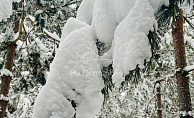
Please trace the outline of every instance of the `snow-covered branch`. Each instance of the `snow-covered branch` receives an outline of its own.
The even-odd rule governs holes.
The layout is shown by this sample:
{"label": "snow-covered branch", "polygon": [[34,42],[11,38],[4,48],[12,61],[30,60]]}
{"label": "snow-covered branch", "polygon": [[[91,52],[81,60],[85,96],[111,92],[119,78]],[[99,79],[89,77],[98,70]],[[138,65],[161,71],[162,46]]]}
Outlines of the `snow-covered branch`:
{"label": "snow-covered branch", "polygon": [[44,29],[43,32],[44,30],[44,34],[45,34],[50,38],[55,41],[60,42],[60,38],[58,37],[56,33],[53,34],[48,31],[49,30]]}
{"label": "snow-covered branch", "polygon": [[189,72],[194,71],[194,65],[190,65],[192,66],[186,66],[184,69],[184,71]]}

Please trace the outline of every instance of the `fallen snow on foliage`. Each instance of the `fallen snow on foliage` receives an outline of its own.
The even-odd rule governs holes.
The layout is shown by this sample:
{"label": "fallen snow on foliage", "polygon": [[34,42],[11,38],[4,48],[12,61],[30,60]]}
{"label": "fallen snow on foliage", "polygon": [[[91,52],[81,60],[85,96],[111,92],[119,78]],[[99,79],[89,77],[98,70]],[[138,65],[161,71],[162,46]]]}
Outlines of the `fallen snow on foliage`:
{"label": "fallen snow on foliage", "polygon": [[[150,49],[149,42],[147,35],[149,34],[149,31],[154,31],[154,26],[156,23],[155,17],[154,16],[154,12],[147,0],[137,0],[134,7],[133,7],[129,13],[125,18],[117,27],[114,34],[114,38],[112,46],[113,50],[113,67],[114,71],[113,76],[113,81],[116,85],[118,87],[120,86],[121,82],[125,80],[125,76],[129,73],[130,70],[134,70],[138,64],[140,68],[144,68],[144,59],[148,59],[151,57],[151,53]],[[121,76],[117,73],[121,73],[122,71],[123,75]]]}
{"label": "fallen snow on foliage", "polygon": [[[34,113],[33,114],[33,118],[72,118],[76,111],[76,118],[93,118],[99,111],[101,107],[103,101],[103,97],[101,93],[103,86],[103,81],[101,77],[101,69],[98,61],[91,61],[87,63],[83,63],[83,55],[90,59],[94,59],[97,56],[90,47],[93,41],[93,37],[91,31],[91,27],[88,26],[72,32],[71,34],[67,36],[66,41],[61,43],[56,55],[55,59],[51,65],[51,70],[48,76],[47,84],[41,90],[35,103]],[[71,106],[71,101],[74,101],[76,104],[76,110]]]}
{"label": "fallen snow on foliage", "polygon": [[88,24],[91,24],[93,15],[93,12],[94,4],[96,0],[83,0],[83,1],[80,6],[78,10],[77,17],[76,18],[81,21]]}
{"label": "fallen snow on foliage", "polygon": [[13,72],[11,72],[7,69],[3,68],[5,69],[1,70],[1,75],[10,76],[12,77],[13,76],[12,73]]}
{"label": "fallen snow on foliage", "polygon": [[58,35],[57,36],[56,32],[52,33],[45,29],[43,29],[43,31],[56,40],[60,41],[60,39]]}
{"label": "fallen snow on foliage", "polygon": [[66,23],[64,28],[63,29],[62,37],[61,38],[61,42],[73,31],[74,31],[85,26],[89,26],[83,22],[79,20],[74,18],[71,18],[69,19],[68,20]]}
{"label": "fallen snow on foliage", "polygon": [[[83,0],[83,1],[79,9],[77,18],[70,18],[63,29],[63,32],[59,48],[57,51],[56,56],[51,66],[46,85],[41,90],[35,103],[33,118],[72,118],[75,114],[77,118],[95,118],[95,116],[99,111],[103,102],[103,98],[101,91],[104,86],[101,73],[102,66],[107,66],[113,62],[113,70],[114,68],[113,81],[119,88],[121,83],[125,78],[129,71],[135,69],[138,64],[141,69],[144,63],[144,59],[150,58],[151,54],[148,37],[147,38],[148,32],[158,28],[154,16],[154,10],[156,10],[163,4],[167,4],[166,0],[159,0],[156,6],[154,0],[150,0],[151,6],[147,0]],[[97,39],[100,42],[104,43],[112,48],[108,51],[99,59],[96,43]],[[143,99],[142,95],[139,99]],[[136,94],[140,94],[137,91]],[[154,9],[153,11],[152,5]]]}
{"label": "fallen snow on foliage", "polygon": [[0,0],[0,22],[3,20],[7,20],[7,18],[9,18],[12,13],[12,0]]}
{"label": "fallen snow on foliage", "polygon": [[108,44],[110,47],[114,36],[114,31],[116,27],[118,24],[115,19],[114,11],[114,7],[112,3],[116,0],[97,0],[95,3],[94,7],[93,16],[93,21],[92,25],[94,26],[96,35],[98,40],[101,42]]}

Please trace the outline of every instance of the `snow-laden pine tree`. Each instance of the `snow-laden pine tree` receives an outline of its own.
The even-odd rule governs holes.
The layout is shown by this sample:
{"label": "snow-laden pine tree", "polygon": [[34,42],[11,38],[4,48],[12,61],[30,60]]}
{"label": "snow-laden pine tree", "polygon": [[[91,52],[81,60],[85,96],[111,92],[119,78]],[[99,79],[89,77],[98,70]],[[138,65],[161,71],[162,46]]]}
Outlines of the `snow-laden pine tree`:
{"label": "snow-laden pine tree", "polygon": [[187,5],[190,5],[192,1],[190,0],[169,0],[169,4],[167,7],[163,6],[162,6],[157,15],[158,17],[158,23],[160,28],[163,28],[168,29],[168,25],[171,24],[173,41],[174,51],[175,57],[176,71],[177,85],[179,101],[179,108],[180,114],[185,114],[179,117],[192,118],[191,113],[192,110],[190,93],[189,86],[189,81],[188,72],[183,69],[187,66],[185,51],[185,46],[183,32],[184,34],[183,27],[183,22],[184,16],[183,11],[181,8],[181,6],[182,4],[187,2]]}
{"label": "snow-laden pine tree", "polygon": [[[126,0],[122,1],[112,0],[84,0],[81,5],[76,19],[70,19],[67,23],[64,28],[61,42],[55,58],[51,66],[51,71],[49,74],[48,79],[46,84],[40,92],[36,101],[33,116],[35,118],[42,117],[40,118],[53,117],[64,117],[88,118],[95,117],[98,113],[103,101],[101,91],[103,87],[102,78],[100,74],[102,68],[110,65],[111,63],[114,71],[113,76],[113,83],[118,87],[125,81],[125,77],[133,70],[141,68],[144,68],[144,64],[148,62],[149,58],[152,56],[151,51],[151,47],[149,38],[150,32],[155,32],[157,29],[157,22],[154,15],[154,10],[159,8],[163,4],[167,5],[168,2],[162,1],[152,7],[148,0],[136,0],[132,1]],[[95,46],[104,45],[104,49],[108,51],[104,54],[98,53],[101,49]],[[153,3],[155,1],[149,1]]]}

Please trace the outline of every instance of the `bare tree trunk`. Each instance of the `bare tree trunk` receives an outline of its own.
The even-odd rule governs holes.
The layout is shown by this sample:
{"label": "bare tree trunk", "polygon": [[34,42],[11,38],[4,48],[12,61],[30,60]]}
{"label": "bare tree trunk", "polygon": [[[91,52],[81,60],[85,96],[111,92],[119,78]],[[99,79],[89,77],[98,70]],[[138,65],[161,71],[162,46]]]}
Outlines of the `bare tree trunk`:
{"label": "bare tree trunk", "polygon": [[[176,15],[176,21],[172,23],[172,32],[174,48],[175,55],[176,69],[178,69],[177,73],[176,71],[177,85],[179,101],[179,111],[184,111],[189,112],[187,111],[192,111],[191,100],[190,96],[189,83],[188,73],[187,72],[183,72],[183,68],[188,64],[186,64],[185,49],[183,33],[183,16],[181,12],[177,17]],[[187,116],[183,118],[194,118],[191,116]]]}
{"label": "bare tree trunk", "polygon": [[160,83],[156,83],[160,85],[156,87],[156,89],[157,95],[156,93],[157,99],[157,118],[162,118],[162,107],[161,94]]}
{"label": "bare tree trunk", "polygon": [[[9,76],[5,75],[2,75],[1,80],[1,89],[0,93],[1,97],[0,102],[0,118],[4,118],[7,106],[8,106],[8,101],[9,103],[8,99],[4,99],[7,98],[8,98],[9,88],[10,90],[10,83],[12,78],[9,74]],[[14,63],[13,64],[15,54],[15,50],[17,46],[15,40],[14,42],[8,43],[7,46],[7,52],[5,64],[4,68],[10,70],[8,71],[12,72],[12,70]],[[18,16],[16,18],[14,23],[15,27],[13,28],[14,32],[15,33],[19,32],[19,36],[18,39],[22,38],[21,37],[22,27],[21,27],[23,24],[24,18],[22,18],[21,25],[20,27],[20,21],[19,17],[21,16],[21,13],[18,13]],[[22,4],[23,0],[21,0],[20,4],[20,8],[22,8]]]}
{"label": "bare tree trunk", "polygon": [[[4,98],[8,97],[9,90],[10,86],[10,82],[12,77],[9,75],[10,76],[4,75],[2,75],[1,80],[1,89],[0,93],[1,97],[0,102],[0,118],[4,118],[5,113],[8,102],[8,100]],[[7,53],[6,57],[5,66],[4,68],[10,70],[8,71],[12,72],[13,62],[15,53],[16,45],[15,43],[10,43],[12,44],[8,44],[7,49]]]}

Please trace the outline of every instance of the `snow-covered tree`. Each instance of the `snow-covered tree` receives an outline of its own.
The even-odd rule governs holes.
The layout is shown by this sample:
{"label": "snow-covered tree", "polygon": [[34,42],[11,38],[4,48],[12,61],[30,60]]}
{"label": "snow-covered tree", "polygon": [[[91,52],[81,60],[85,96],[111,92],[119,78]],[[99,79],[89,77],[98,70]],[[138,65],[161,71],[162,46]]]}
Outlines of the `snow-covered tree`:
{"label": "snow-covered tree", "polygon": [[[109,0],[103,1],[105,0],[84,0],[81,5],[76,19],[70,19],[67,23],[64,28],[61,42],[55,58],[51,66],[51,71],[49,74],[47,82],[41,91],[36,101],[33,116],[35,118],[42,117],[61,117],[65,116],[70,118],[74,116],[78,118],[86,117],[87,118],[95,117],[98,113],[103,101],[101,92],[103,85],[102,77],[100,76],[92,75],[96,72],[101,73],[101,68],[105,67],[112,63],[113,71],[113,82],[118,88],[125,79],[125,76],[129,74],[129,71],[139,68],[144,68],[145,59],[149,60],[151,56],[151,48],[148,37],[150,32],[154,32],[157,28],[157,23],[154,16],[154,10],[147,0],[126,1]],[[107,50],[103,56],[99,55],[100,48],[95,46],[98,46],[105,43],[104,50]],[[90,72],[90,76],[89,78],[86,72]],[[89,91],[87,87],[92,87]],[[86,99],[82,99],[83,96]],[[89,102],[83,105],[87,101]]]}
{"label": "snow-covered tree", "polygon": [[[167,28],[169,27],[164,25],[169,24],[171,23],[172,33],[173,41],[175,56],[176,71],[177,85],[179,101],[179,109],[181,113],[182,111],[184,115],[180,117],[188,117],[188,118],[192,117],[190,113],[192,110],[190,92],[189,87],[189,83],[188,72],[184,71],[184,69],[187,65],[186,60],[185,50],[185,46],[183,34],[183,12],[179,5],[184,4],[182,3],[187,2],[187,4],[190,4],[191,1],[190,0],[184,1],[186,0],[169,0],[169,5],[166,7],[162,6],[157,15],[159,20],[159,26],[162,27],[167,27]],[[171,17],[172,18],[172,24],[171,22]],[[186,115],[185,113],[186,111]]]}
{"label": "snow-covered tree", "polygon": [[[188,79],[177,79],[185,81],[187,90],[179,86],[177,91],[176,79],[173,79],[177,74],[184,78],[193,77],[192,66],[186,67],[186,62],[192,65],[193,59],[189,57],[193,52],[193,45],[191,39],[193,25],[191,21],[192,16],[187,16],[179,9],[182,8],[184,13],[188,9],[184,6],[185,0],[82,0],[12,0],[2,0],[0,6],[0,45],[1,97],[0,102],[1,108],[0,117],[4,117],[7,105],[8,103],[7,117],[46,118],[66,117],[69,118],[119,117],[123,118],[128,117],[179,117],[177,113],[179,109],[178,101],[182,106],[180,111],[180,117],[193,117],[190,113],[191,109],[191,102],[193,94],[192,81],[190,81],[191,91],[191,97],[183,97],[184,92],[189,96],[189,83]],[[174,45],[175,51],[173,53],[172,36],[165,32],[172,32],[175,43],[177,38],[183,39],[183,18],[187,23],[184,28],[187,34],[185,40],[186,52],[184,55],[184,41],[182,40],[181,49],[179,45]],[[178,62],[183,63],[180,70],[176,60],[182,60]],[[10,94],[8,94],[10,81],[11,79]],[[177,55],[174,61],[173,54]],[[179,57],[181,50],[183,55]],[[187,61],[185,55],[189,58]],[[40,92],[37,98],[36,97],[39,91]],[[176,29],[180,26],[180,30]],[[172,27],[169,26],[172,22]]]}

